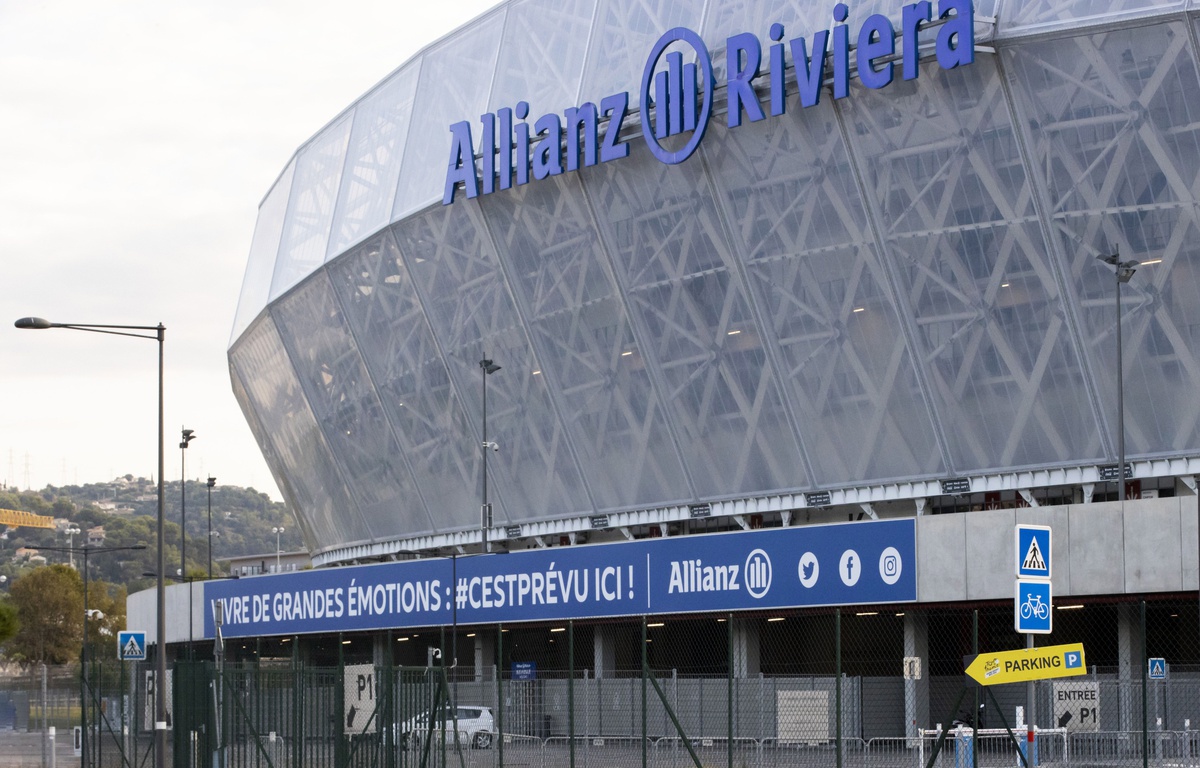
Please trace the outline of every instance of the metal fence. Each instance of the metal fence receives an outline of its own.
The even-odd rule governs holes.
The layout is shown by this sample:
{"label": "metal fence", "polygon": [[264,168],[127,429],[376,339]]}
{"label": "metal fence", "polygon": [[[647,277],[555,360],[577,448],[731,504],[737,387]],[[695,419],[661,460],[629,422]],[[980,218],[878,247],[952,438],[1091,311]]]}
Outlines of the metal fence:
{"label": "metal fence", "polygon": [[[973,653],[1022,648],[1025,640],[1012,630],[1011,606],[795,611],[756,616],[707,615],[540,627],[471,627],[476,656],[491,663],[447,668],[413,663],[393,636],[362,638],[364,651],[343,653],[341,639],[305,646],[299,637],[224,660],[175,661],[166,682],[172,768],[445,768],[475,766],[618,768],[747,768],[827,766],[1013,766],[1025,759],[1024,709],[1032,702],[1036,728],[1030,764],[1072,766],[1200,766],[1200,615],[1193,595],[1146,602],[1099,601],[1056,615],[1055,634],[1041,644],[1083,642],[1088,650],[1086,675],[986,688],[967,683],[963,666]],[[148,768],[153,762],[153,665],[91,664],[84,680],[77,666],[0,679],[0,766],[6,766],[4,731],[43,733],[53,724],[59,731],[57,765],[81,764],[61,749],[74,725],[84,722],[85,768]],[[1146,665],[1156,657],[1164,660],[1164,679],[1151,679]],[[432,640],[449,649],[447,627]]]}

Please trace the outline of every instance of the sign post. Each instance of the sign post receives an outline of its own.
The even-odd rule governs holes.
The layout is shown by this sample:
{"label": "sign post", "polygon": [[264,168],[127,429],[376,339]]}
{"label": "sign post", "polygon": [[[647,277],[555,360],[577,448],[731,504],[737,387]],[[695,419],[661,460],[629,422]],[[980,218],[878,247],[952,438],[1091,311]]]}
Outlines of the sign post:
{"label": "sign post", "polygon": [[[1018,524],[1015,529],[1015,567],[1014,626],[1017,632],[1026,634],[1026,653],[1034,652],[1034,634],[1048,634],[1052,633],[1053,613],[1051,586],[1052,528],[1045,526]],[[1027,763],[1035,762],[1034,688],[1032,680],[1039,678],[1027,678],[1026,707],[1027,738],[1025,752]],[[1082,660],[1082,646],[1078,653]]]}

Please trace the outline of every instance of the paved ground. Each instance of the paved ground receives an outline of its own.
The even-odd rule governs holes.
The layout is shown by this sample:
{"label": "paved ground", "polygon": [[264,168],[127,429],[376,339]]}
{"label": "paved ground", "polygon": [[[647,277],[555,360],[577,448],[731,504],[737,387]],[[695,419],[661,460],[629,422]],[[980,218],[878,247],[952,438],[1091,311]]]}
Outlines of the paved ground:
{"label": "paved ground", "polygon": [[[0,730],[0,768],[42,768],[42,734],[37,732],[31,733],[9,730]],[[78,768],[80,759],[73,754],[70,732],[58,734],[54,755],[56,768]]]}

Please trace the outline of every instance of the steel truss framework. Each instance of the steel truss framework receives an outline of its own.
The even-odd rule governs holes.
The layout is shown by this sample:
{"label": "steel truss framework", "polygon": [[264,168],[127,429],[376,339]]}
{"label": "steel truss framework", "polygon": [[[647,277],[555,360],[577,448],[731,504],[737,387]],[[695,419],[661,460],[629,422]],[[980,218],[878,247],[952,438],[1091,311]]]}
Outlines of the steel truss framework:
{"label": "steel truss framework", "polygon": [[[428,203],[440,197],[448,123],[526,98],[547,112],[623,89],[660,31],[683,23],[712,41],[777,20],[796,30],[827,27],[826,9],[780,8],[778,3],[558,2],[509,2],[403,67],[303,148],[263,204],[229,356],[236,394],[312,547],[330,559],[383,554],[403,542],[462,543],[478,521],[481,424],[478,359],[489,356],[504,366],[490,383],[488,434],[501,444],[489,465],[497,525],[537,534],[580,529],[596,513],[668,521],[693,502],[717,501],[719,511],[776,506],[809,490],[832,490],[853,503],[927,496],[936,478],[1080,478],[1115,460],[1117,425],[1112,272],[1094,257],[1116,251],[1149,262],[1124,289],[1126,441],[1139,473],[1180,460],[1189,476],[1200,445],[1199,350],[1200,346],[1200,79],[1196,16],[1179,4],[1126,3],[1102,17],[1087,17],[1091,3],[978,3],[977,13],[996,13],[997,33],[973,65],[948,71],[926,64],[919,79],[833,101],[731,130],[715,119],[698,155],[678,167],[659,164],[635,138],[630,158],[448,206]],[[895,8],[867,2],[855,15]]]}

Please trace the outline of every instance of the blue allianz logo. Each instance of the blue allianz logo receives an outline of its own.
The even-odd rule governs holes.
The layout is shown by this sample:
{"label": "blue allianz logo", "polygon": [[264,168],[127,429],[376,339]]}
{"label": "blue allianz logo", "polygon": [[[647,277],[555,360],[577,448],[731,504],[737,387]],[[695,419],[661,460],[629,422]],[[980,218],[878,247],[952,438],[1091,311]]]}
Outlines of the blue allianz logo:
{"label": "blue allianz logo", "polygon": [[[802,109],[816,106],[825,90],[836,100],[848,97],[853,76],[868,90],[890,86],[898,69],[903,80],[916,80],[920,73],[920,38],[937,24],[934,50],[939,67],[949,69],[974,62],[974,10],[972,0],[938,0],[936,15],[931,0],[921,0],[902,7],[900,29],[883,13],[866,17],[852,37],[847,4],[839,2],[832,7],[832,24],[818,32],[785,40],[784,25],[771,24],[765,54],[762,40],[748,31],[725,39],[727,124],[730,129],[767,118],[760,91],[769,92],[766,105],[772,117],[784,115],[790,103]],[[629,92],[621,92],[562,111],[531,118],[530,104],[523,100],[480,116],[478,148],[470,121],[450,124],[451,143],[442,204],[452,204],[460,190],[470,199],[629,156],[631,146],[620,137],[629,113]],[[664,164],[680,164],[694,153],[703,139],[715,99],[716,84],[708,48],[697,32],[679,26],[664,33],[653,46],[644,69],[639,97],[642,134],[652,154]]]}
{"label": "blue allianz logo", "polygon": [[[759,90],[769,91],[768,106],[770,117],[784,115],[790,102],[802,109],[818,105],[823,90],[831,91],[833,99],[848,98],[853,75],[867,89],[879,89],[891,84],[898,68],[903,79],[916,80],[920,73],[920,38],[925,27],[938,23],[934,48],[938,65],[946,70],[974,62],[974,12],[972,0],[939,0],[935,16],[931,0],[922,0],[902,7],[900,30],[883,13],[864,18],[852,45],[848,5],[835,3],[830,28],[787,40],[781,23],[770,25],[766,54],[759,37],[747,31],[725,40],[727,123],[730,129],[767,118]],[[480,116],[478,153],[469,120],[450,125],[451,145],[442,204],[453,204],[459,190],[472,198],[629,156],[630,145],[620,137],[629,113],[629,92],[620,92],[601,98],[599,105],[589,102],[532,119],[527,101]],[[664,164],[680,164],[694,153],[703,139],[713,107],[716,87],[709,50],[698,33],[680,26],[664,33],[653,46],[644,69],[639,97],[642,134],[652,154]]]}
{"label": "blue allianz logo", "polygon": [[769,592],[772,579],[772,571],[771,560],[765,551],[761,549],[754,549],[746,559],[744,568],[746,589],[749,595],[756,599],[761,599]]}
{"label": "blue allianz logo", "polygon": [[[668,31],[655,44],[646,63],[642,79],[640,115],[644,129],[643,136],[651,152],[664,164],[677,164],[687,159],[696,149],[703,138],[712,107],[714,84],[711,60],[703,40],[693,31],[678,26]],[[684,146],[674,151],[666,149],[661,141],[688,131],[694,132]],[[685,63],[681,50],[666,50],[676,42],[686,43],[695,52],[697,63]],[[659,62],[665,58],[667,69],[655,71]],[[652,105],[656,108],[653,121],[649,110]]]}

